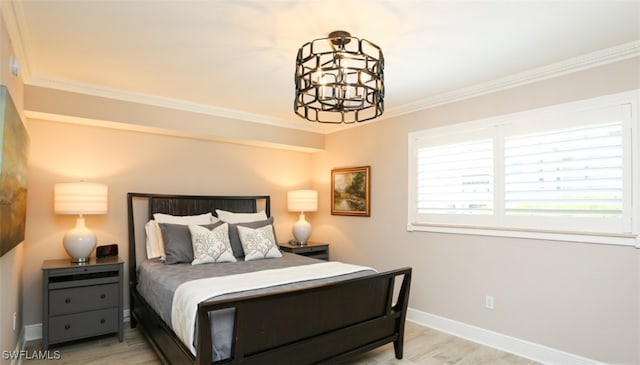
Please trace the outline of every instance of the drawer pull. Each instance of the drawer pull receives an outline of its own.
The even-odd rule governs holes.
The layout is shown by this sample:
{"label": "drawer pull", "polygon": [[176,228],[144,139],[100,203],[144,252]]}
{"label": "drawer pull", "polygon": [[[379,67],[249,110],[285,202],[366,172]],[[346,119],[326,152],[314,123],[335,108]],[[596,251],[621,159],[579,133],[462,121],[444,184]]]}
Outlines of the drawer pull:
{"label": "drawer pull", "polygon": [[72,301],[71,300],[70,298],[66,298],[65,301],[66,304],[68,304]]}
{"label": "drawer pull", "polygon": [[65,330],[69,330],[71,328],[70,324],[65,324],[64,328]]}
{"label": "drawer pull", "polygon": [[104,293],[100,295],[100,299],[105,299],[106,297],[106,293],[105,295]]}
{"label": "drawer pull", "polygon": [[106,321],[103,317],[100,321],[100,324],[104,324]]}

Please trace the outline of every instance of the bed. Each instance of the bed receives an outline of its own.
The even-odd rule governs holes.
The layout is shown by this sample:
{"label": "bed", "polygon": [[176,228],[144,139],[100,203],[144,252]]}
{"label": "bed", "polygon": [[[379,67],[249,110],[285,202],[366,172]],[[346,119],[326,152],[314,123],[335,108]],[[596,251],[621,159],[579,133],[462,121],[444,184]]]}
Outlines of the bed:
{"label": "bed", "polygon": [[[221,210],[241,215],[263,213],[270,218],[270,196],[205,196],[128,193],[129,270],[131,327],[139,327],[163,362],[169,364],[281,364],[330,363],[343,362],[353,356],[392,342],[396,358],[401,359],[403,355],[404,326],[410,291],[411,267],[379,273],[342,263],[326,262],[282,252],[282,257],[229,263],[194,265],[186,264],[168,265],[147,259],[148,250],[141,227],[158,213],[176,216],[194,216]],[[176,288],[172,304],[186,302],[185,310],[172,309],[170,320],[166,304],[157,304],[155,297],[167,297],[159,294]],[[269,276],[296,277],[295,281],[260,287],[252,286],[269,272]],[[223,271],[206,278],[191,280],[191,271],[215,270]],[[181,318],[194,318],[192,327],[183,330],[179,325]],[[223,286],[240,286],[228,292],[216,292]],[[180,273],[160,280],[160,272]],[[339,269],[339,275],[324,274],[329,269]],[[157,288],[158,283],[172,283],[168,289]],[[155,284],[144,283],[150,277],[156,278]],[[204,293],[202,288],[214,290],[215,295]],[[189,290],[183,289],[196,282],[200,285]],[[193,335],[192,341],[184,340],[185,333]],[[220,356],[220,345],[228,351]]]}

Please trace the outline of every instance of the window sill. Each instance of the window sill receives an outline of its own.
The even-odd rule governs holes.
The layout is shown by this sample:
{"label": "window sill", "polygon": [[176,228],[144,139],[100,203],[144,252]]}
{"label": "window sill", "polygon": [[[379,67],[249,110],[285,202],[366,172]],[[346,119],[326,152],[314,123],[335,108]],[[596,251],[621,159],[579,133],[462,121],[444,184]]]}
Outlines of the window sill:
{"label": "window sill", "polygon": [[444,225],[438,225],[414,222],[407,224],[407,231],[411,232],[416,231],[442,233],[473,235],[505,237],[532,239],[583,243],[606,244],[610,245],[629,246],[640,248],[640,236],[635,234],[613,234],[591,233],[566,232],[531,230],[470,226]]}

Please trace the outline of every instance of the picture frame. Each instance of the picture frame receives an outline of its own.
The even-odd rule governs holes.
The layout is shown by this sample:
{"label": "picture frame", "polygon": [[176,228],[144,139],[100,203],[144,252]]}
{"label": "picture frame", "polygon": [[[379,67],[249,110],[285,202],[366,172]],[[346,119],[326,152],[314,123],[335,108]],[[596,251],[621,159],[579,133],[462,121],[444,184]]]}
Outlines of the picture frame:
{"label": "picture frame", "polygon": [[332,193],[331,202],[331,215],[357,216],[369,217],[371,204],[370,199],[370,166],[360,166],[362,167],[338,168],[331,170],[331,189]]}

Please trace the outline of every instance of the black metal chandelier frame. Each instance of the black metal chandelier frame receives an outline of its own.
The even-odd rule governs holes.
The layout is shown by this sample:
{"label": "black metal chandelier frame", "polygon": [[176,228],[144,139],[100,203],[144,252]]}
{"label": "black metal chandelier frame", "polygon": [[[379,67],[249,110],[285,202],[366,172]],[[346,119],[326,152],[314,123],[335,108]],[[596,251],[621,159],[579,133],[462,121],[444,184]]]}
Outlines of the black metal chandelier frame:
{"label": "black metal chandelier frame", "polygon": [[296,62],[295,83],[296,92],[294,110],[297,115],[314,122],[339,124],[361,122],[373,119],[384,113],[384,59],[380,47],[366,40],[357,38],[344,31],[334,31],[326,38],[317,39],[306,43],[298,50]]}

